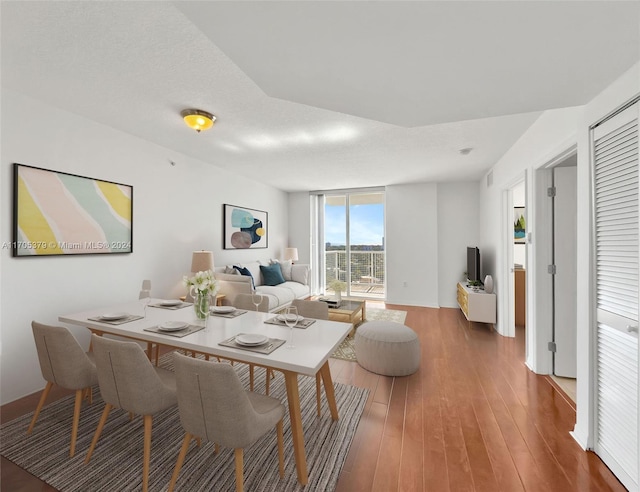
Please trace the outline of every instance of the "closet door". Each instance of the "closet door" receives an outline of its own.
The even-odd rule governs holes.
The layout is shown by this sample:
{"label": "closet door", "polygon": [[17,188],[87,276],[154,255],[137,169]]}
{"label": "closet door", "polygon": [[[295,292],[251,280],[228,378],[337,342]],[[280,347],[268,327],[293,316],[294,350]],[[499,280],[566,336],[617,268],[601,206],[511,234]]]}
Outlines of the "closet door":
{"label": "closet door", "polygon": [[639,227],[638,158],[638,103],[594,128],[592,135],[595,191],[596,285],[597,325],[595,371],[596,395],[596,416],[595,451],[629,490],[638,490],[638,356],[639,254],[638,231]]}

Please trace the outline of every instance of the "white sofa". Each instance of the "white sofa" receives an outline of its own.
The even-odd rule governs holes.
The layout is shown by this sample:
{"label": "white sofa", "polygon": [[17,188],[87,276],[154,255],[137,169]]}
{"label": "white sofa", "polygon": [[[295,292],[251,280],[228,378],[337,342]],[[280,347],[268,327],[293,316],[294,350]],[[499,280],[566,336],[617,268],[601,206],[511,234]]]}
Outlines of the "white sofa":
{"label": "white sofa", "polygon": [[[214,268],[214,274],[218,284],[218,294],[224,294],[226,298],[222,301],[224,305],[233,305],[235,296],[240,293],[249,294],[253,293],[252,277],[255,284],[255,291],[269,298],[269,312],[277,312],[289,306],[294,299],[304,299],[310,296],[309,278],[310,268],[308,264],[291,264],[291,262],[280,262],[282,272],[285,282],[272,286],[266,285],[259,265],[268,266],[266,264],[256,261],[255,262],[243,263]],[[234,266],[244,267],[251,273],[251,277],[233,273],[224,273],[232,271]]]}

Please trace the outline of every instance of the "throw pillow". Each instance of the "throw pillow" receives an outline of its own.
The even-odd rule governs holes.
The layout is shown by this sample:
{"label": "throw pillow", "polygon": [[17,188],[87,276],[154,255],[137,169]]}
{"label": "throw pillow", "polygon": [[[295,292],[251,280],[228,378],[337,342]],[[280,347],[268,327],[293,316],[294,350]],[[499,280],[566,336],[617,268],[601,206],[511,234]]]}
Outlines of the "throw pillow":
{"label": "throw pillow", "polygon": [[275,286],[285,282],[279,263],[274,264],[269,266],[260,265],[260,269],[262,273],[264,280],[265,285],[270,286]]}
{"label": "throw pillow", "polygon": [[240,272],[235,268],[232,266],[228,265],[224,267],[226,268],[225,269],[223,273],[227,274],[240,275]]}
{"label": "throw pillow", "polygon": [[292,261],[290,260],[283,261],[275,259],[271,259],[271,264],[279,264],[281,268],[282,274],[286,282],[287,281],[291,281],[292,279]]}
{"label": "throw pillow", "polygon": [[255,291],[255,282],[251,273],[247,268],[242,267],[235,265],[234,264],[234,268],[242,275],[250,277],[252,282],[252,287]]}

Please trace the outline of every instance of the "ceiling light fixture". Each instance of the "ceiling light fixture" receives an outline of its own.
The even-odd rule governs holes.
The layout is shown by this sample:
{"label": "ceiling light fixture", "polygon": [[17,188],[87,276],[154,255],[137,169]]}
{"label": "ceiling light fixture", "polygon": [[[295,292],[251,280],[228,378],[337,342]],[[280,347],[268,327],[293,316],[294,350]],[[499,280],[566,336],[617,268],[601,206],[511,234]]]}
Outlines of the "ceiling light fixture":
{"label": "ceiling light fixture", "polygon": [[463,148],[459,150],[459,153],[463,155],[467,155],[474,149],[470,147],[466,147],[468,148]]}
{"label": "ceiling light fixture", "polygon": [[187,126],[199,133],[203,130],[211,128],[214,124],[217,118],[213,114],[197,109],[186,109],[180,112]]}

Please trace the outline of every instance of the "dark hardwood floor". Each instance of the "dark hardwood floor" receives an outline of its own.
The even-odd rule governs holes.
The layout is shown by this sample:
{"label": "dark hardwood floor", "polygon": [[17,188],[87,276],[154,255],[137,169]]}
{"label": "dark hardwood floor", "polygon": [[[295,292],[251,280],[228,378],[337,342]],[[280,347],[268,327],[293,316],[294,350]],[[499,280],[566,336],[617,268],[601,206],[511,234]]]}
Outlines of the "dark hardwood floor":
{"label": "dark hardwood floor", "polygon": [[[484,324],[468,323],[457,309],[436,309],[386,305],[390,309],[402,309],[408,312],[406,323],[418,333],[422,347],[422,368],[414,375],[401,378],[384,377],[367,372],[355,363],[331,359],[333,381],[369,388],[370,395],[337,486],[337,492],[372,491],[390,492],[427,491],[441,492],[478,491],[621,491],[626,490],[596,455],[582,450],[569,434],[575,424],[575,410],[570,401],[547,377],[533,374],[524,366],[524,333],[521,329],[515,339],[501,337]],[[51,491],[55,490],[2,457],[0,489],[4,491]],[[32,411],[36,406],[39,393],[0,407],[3,422]],[[57,391],[54,398],[69,393]]]}

